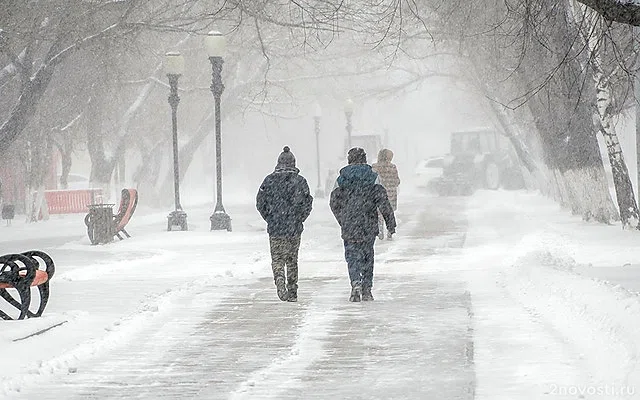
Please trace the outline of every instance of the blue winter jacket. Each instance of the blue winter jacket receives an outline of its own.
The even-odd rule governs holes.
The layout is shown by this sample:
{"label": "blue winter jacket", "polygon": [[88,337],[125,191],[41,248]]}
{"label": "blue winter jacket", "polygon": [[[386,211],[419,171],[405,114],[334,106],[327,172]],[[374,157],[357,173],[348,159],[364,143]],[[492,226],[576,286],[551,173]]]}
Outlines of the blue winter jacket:
{"label": "blue winter jacket", "polygon": [[300,236],[303,230],[303,223],[311,212],[313,199],[310,193],[306,179],[299,175],[298,168],[277,168],[274,172],[265,177],[256,196],[256,207],[267,224],[267,231],[270,236],[277,237],[295,237]]}
{"label": "blue winter jacket", "polygon": [[378,176],[372,169],[370,165],[364,164],[353,164],[342,168],[336,182],[337,186],[331,193],[330,204],[331,209],[340,226],[343,240],[352,241],[366,241],[373,240],[378,234],[378,210],[380,210],[389,231],[394,233],[396,226],[395,216],[384,187],[378,183]]}

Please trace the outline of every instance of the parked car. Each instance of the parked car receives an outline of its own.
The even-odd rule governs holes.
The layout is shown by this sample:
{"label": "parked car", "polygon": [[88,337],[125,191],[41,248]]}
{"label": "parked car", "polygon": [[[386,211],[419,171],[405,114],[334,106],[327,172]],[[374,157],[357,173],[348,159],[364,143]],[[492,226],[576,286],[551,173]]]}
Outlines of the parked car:
{"label": "parked car", "polygon": [[435,189],[434,180],[442,176],[442,174],[444,163],[444,157],[435,157],[422,160],[418,163],[414,171],[417,179],[417,186],[422,188]]}

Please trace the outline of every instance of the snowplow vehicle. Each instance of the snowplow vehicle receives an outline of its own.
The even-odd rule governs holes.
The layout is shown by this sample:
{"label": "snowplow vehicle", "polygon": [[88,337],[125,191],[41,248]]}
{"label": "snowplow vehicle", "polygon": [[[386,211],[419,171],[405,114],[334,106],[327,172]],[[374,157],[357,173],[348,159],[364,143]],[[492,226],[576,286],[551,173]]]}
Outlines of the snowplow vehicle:
{"label": "snowplow vehicle", "polygon": [[452,132],[450,142],[450,153],[444,157],[442,176],[433,180],[433,185],[440,196],[470,195],[480,188],[495,190],[499,188],[512,189],[520,189],[524,187],[524,181],[521,169],[514,150],[508,139],[492,129],[479,129],[475,130]]}

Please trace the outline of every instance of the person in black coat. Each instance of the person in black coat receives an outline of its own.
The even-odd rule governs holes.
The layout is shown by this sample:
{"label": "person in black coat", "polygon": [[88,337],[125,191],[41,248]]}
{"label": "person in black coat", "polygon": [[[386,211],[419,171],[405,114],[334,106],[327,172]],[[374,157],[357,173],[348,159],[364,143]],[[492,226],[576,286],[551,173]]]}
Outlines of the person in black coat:
{"label": "person in black coat", "polygon": [[298,277],[298,254],[301,235],[303,231],[303,223],[311,212],[313,200],[306,179],[299,174],[295,158],[289,147],[285,146],[279,156],[274,172],[265,177],[256,196],[256,207],[267,224],[267,232],[269,236],[273,274],[278,296],[283,301],[297,301]]}
{"label": "person in black coat", "polygon": [[330,207],[341,228],[341,236],[344,242],[345,254],[351,285],[350,301],[372,301],[373,297],[371,292],[373,281],[374,253],[374,245],[375,239],[379,232],[378,223],[378,209],[384,218],[389,234],[395,234],[396,223],[394,214],[385,189],[379,182],[378,176],[367,163],[365,151],[361,148],[351,148],[348,153],[348,161],[349,165],[341,169],[330,198]]}

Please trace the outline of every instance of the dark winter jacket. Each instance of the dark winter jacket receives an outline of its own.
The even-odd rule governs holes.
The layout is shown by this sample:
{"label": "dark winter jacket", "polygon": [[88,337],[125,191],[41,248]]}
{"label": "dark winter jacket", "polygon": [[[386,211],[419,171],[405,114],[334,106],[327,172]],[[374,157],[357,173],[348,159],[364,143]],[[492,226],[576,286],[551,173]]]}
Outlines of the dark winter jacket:
{"label": "dark winter jacket", "polygon": [[303,223],[311,212],[313,199],[310,193],[306,179],[298,174],[299,170],[294,168],[278,168],[264,179],[257,194],[256,201],[256,207],[262,217],[268,224],[267,231],[270,236],[277,237],[295,237],[301,235],[303,228]]}
{"label": "dark winter jacket", "polygon": [[352,164],[341,169],[337,182],[337,187],[331,192],[330,207],[341,228],[343,240],[354,241],[362,241],[373,240],[378,234],[378,209],[383,215],[387,228],[391,233],[395,233],[396,224],[395,217],[384,187],[378,183],[378,177],[368,164]]}

